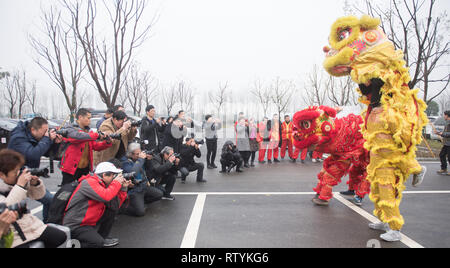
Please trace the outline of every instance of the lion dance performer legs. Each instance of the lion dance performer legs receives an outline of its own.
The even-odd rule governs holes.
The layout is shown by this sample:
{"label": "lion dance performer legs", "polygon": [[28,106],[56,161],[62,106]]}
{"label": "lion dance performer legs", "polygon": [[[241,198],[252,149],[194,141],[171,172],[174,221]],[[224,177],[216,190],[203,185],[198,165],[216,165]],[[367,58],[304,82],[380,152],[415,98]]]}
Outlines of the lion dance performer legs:
{"label": "lion dance performer legs", "polygon": [[348,174],[350,178],[350,183],[360,199],[370,192],[370,184],[366,179],[366,173],[365,171],[369,161],[368,156],[368,152],[364,147],[364,140],[360,130],[360,126],[363,122],[362,117],[351,114],[344,118],[339,119],[335,119],[337,112],[335,109],[325,106],[319,107],[312,107],[296,113],[293,121],[296,128],[294,135],[294,141],[296,148],[303,149],[314,148],[316,152],[331,154],[324,162],[322,171],[318,175],[319,182],[317,186],[314,190],[317,194],[312,201],[318,205],[328,205],[329,201],[332,197],[332,188],[341,182],[341,178]]}
{"label": "lion dance performer legs", "polygon": [[399,207],[406,181],[410,175],[414,174],[413,185],[417,186],[422,182],[426,169],[420,166],[416,159],[416,145],[421,143],[421,135],[423,127],[427,124],[427,118],[425,114],[426,104],[417,97],[418,89],[411,90],[408,85],[410,77],[403,58],[403,52],[396,49],[379,26],[381,21],[364,15],[361,19],[351,16],[338,19],[333,25],[329,39],[331,48],[325,46],[326,59],[324,63],[325,68],[332,76],[342,76],[351,75],[353,81],[359,84],[360,101],[368,106],[367,110],[363,113],[364,123],[362,130],[366,140],[365,148],[370,151],[370,163],[367,168],[367,178],[371,183],[371,192],[370,197],[375,205],[374,215],[380,219],[381,223],[368,225],[370,228],[387,231],[380,237],[387,241],[401,241],[400,231],[405,222],[400,212]]}

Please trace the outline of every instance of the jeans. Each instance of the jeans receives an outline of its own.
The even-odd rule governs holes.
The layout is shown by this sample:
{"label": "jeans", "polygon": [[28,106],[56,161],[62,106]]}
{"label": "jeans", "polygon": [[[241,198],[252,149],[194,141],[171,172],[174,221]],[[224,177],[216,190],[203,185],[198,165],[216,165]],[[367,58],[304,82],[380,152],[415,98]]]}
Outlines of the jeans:
{"label": "jeans", "polygon": [[158,188],[149,186],[145,188],[145,190],[137,192],[129,193],[129,201],[128,205],[123,206],[120,212],[127,215],[137,217],[141,217],[145,216],[145,205],[159,200],[163,197],[163,191]]}
{"label": "jeans", "polygon": [[450,146],[448,146],[444,145],[440,153],[441,167],[442,170],[447,170],[448,164],[447,166],[447,162],[450,163]]}
{"label": "jeans", "polygon": [[[203,180],[204,164],[202,163],[196,163],[186,167],[182,167],[185,168],[190,172],[192,172],[197,170],[197,181],[201,181]],[[187,176],[182,176],[182,180],[185,181]]]}
{"label": "jeans", "polygon": [[206,156],[208,166],[213,165],[215,161],[217,149],[217,139],[206,139],[207,153],[207,158]]}
{"label": "jeans", "polygon": [[82,226],[72,229],[71,232],[72,239],[75,239],[79,241],[81,245],[81,248],[102,248],[104,245],[104,241],[109,235],[112,228],[117,211],[107,208],[99,222],[98,221],[97,226]]}
{"label": "jeans", "polygon": [[49,209],[52,202],[54,196],[47,190],[45,195],[42,199],[38,200],[37,201],[41,203],[43,206],[43,213],[42,211],[43,218],[43,222],[46,223],[47,223],[48,219]]}

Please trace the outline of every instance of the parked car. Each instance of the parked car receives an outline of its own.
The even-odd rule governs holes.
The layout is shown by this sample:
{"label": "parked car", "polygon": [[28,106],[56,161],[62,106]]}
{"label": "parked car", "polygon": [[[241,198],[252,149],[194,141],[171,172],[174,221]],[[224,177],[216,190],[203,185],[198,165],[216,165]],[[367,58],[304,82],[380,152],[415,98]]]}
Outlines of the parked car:
{"label": "parked car", "polygon": [[19,121],[14,119],[4,118],[0,118],[0,150],[2,149],[6,149],[9,142],[10,136],[11,131],[16,127]]}

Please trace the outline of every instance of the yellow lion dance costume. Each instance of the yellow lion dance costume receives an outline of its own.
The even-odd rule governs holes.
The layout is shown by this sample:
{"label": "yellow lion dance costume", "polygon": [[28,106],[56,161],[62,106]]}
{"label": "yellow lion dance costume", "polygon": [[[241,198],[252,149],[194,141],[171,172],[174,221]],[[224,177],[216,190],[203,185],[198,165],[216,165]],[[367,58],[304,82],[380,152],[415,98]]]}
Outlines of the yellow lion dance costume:
{"label": "yellow lion dance costume", "polygon": [[371,192],[370,197],[375,205],[374,215],[378,217],[382,223],[368,225],[372,228],[387,231],[383,239],[389,241],[400,241],[400,231],[404,224],[404,220],[400,213],[399,207],[406,181],[410,175],[414,174],[413,186],[416,186],[422,182],[426,169],[420,166],[416,159],[416,145],[422,142],[422,130],[428,121],[425,114],[426,104],[417,97],[419,89],[411,90],[408,85],[410,77],[404,58],[403,52],[396,49],[379,26],[381,21],[365,15],[361,19],[351,16],[338,19],[333,25],[329,39],[330,47],[325,47],[326,58],[324,66],[328,73],[334,76],[342,76],[351,75],[353,81],[359,84],[360,101],[368,106],[367,110],[363,112],[364,124],[361,129],[366,140],[365,148],[370,151],[370,163],[367,168],[368,176],[371,186]]}

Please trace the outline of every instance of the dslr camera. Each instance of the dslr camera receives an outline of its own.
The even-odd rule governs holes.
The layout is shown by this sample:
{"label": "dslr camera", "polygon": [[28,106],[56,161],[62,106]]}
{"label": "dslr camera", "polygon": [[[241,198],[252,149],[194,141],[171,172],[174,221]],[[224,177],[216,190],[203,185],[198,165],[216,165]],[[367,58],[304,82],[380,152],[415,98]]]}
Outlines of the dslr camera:
{"label": "dslr camera", "polygon": [[33,176],[41,177],[46,178],[50,178],[49,174],[50,172],[49,168],[48,167],[44,168],[29,168],[25,166],[21,168],[21,172],[20,173],[21,175],[26,168],[30,174]]}
{"label": "dslr camera", "polygon": [[142,120],[138,121],[132,121],[131,123],[131,127],[140,127],[142,124]]}
{"label": "dslr camera", "polygon": [[29,214],[30,212],[30,210],[28,210],[26,201],[24,200],[19,203],[12,205],[8,206],[4,203],[0,203],[0,214],[1,214],[7,209],[10,211],[17,212],[18,214],[18,219],[20,219],[24,216],[22,215]]}
{"label": "dslr camera", "polygon": [[[121,140],[122,137],[121,134],[110,134],[109,137],[110,138],[114,140]],[[101,136],[106,136],[103,132],[99,131],[96,132]],[[101,139],[99,140],[103,140],[105,139]]]}

